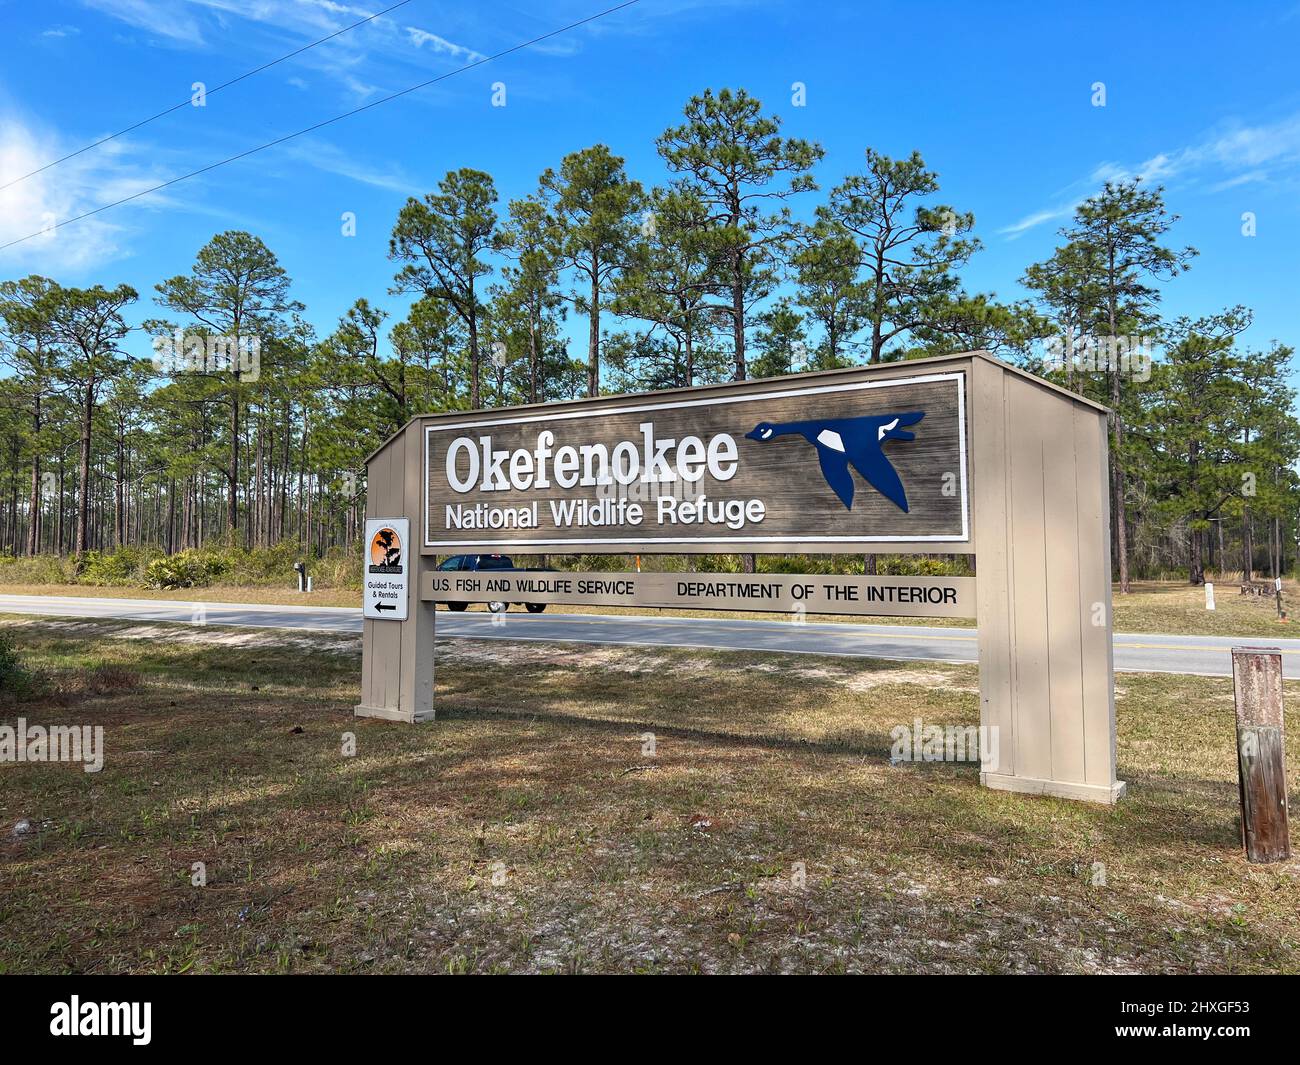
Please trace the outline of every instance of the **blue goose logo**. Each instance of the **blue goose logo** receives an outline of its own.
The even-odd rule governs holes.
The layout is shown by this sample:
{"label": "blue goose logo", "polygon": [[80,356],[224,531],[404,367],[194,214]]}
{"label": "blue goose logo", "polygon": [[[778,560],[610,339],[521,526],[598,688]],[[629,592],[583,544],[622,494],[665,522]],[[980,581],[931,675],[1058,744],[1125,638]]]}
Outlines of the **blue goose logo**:
{"label": "blue goose logo", "polygon": [[849,464],[873,487],[903,511],[908,512],[909,508],[904,487],[896,471],[882,450],[884,442],[891,439],[912,440],[916,434],[901,427],[913,425],[924,417],[924,411],[878,416],[774,424],[763,421],[745,436],[748,440],[767,441],[779,436],[796,435],[804,437],[817,450],[824,479],[847,509],[851,509],[855,490]]}

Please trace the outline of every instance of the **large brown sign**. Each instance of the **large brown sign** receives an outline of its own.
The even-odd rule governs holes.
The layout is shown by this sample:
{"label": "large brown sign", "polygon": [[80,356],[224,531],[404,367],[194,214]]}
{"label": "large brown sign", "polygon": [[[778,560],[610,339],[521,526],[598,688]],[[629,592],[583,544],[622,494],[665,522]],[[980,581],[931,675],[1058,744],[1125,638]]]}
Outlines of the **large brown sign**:
{"label": "large brown sign", "polygon": [[[978,645],[980,725],[998,734],[998,763],[981,766],[980,782],[994,788],[1114,803],[1125,790],[1116,777],[1106,408],[979,351],[946,356],[631,396],[573,400],[495,411],[460,412],[416,417],[367,459],[367,518],[395,530],[397,519],[412,518],[411,608],[405,621],[388,621],[387,599],[364,624],[362,695],[357,714],[415,722],[433,718],[435,603],[508,602],[789,611],[793,623],[806,611],[978,618],[972,637]],[[974,556],[975,577],[931,578],[706,573],[662,574],[439,570],[437,555],[490,552],[525,554],[948,553]],[[553,639],[559,618],[521,615],[489,638]],[[859,629],[863,653],[871,654],[880,634]]]}
{"label": "large brown sign", "polygon": [[829,383],[755,382],[656,403],[642,397],[551,412],[535,409],[512,417],[451,415],[425,421],[425,551],[452,553],[469,548],[553,551],[786,551],[812,545],[831,551],[869,550],[876,543],[960,545],[970,541],[964,373],[949,372]]}

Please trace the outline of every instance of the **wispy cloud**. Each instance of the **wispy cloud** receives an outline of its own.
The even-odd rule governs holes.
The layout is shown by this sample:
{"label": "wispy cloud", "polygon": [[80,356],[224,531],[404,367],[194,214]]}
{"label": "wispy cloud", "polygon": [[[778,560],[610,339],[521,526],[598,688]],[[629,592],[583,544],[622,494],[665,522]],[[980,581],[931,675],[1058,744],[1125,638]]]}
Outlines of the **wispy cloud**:
{"label": "wispy cloud", "polygon": [[[3,269],[37,269],[48,273],[63,270],[89,269],[120,256],[124,251],[124,239],[129,231],[120,212],[90,218],[55,230],[55,225],[102,204],[135,194],[166,179],[142,154],[116,142],[0,190],[0,245],[42,230],[41,234],[0,253]],[[0,116],[0,185],[31,171],[67,152],[69,145],[12,117]],[[164,197],[146,197],[134,205],[150,209],[176,205]]]}
{"label": "wispy cloud", "polygon": [[175,45],[195,47],[204,45],[204,38],[198,20],[176,3],[167,3],[162,0],[81,0],[86,6]]}
{"label": "wispy cloud", "polygon": [[360,98],[364,99],[380,91],[377,86],[363,82],[358,78],[349,74],[344,77],[344,83],[348,89]]}
{"label": "wispy cloud", "polygon": [[438,35],[414,26],[409,26],[405,29],[408,38],[416,48],[423,48],[427,43],[434,52],[449,55],[464,62],[474,62],[487,58],[483,54],[452,42]]}
{"label": "wispy cloud", "polygon": [[307,164],[323,172],[340,176],[359,183],[408,196],[421,196],[426,190],[394,164],[378,165],[371,159],[363,159],[319,138],[287,145],[284,150],[288,158]]}
{"label": "wispy cloud", "polygon": [[[279,47],[324,37],[371,15],[382,3],[369,8],[325,0],[81,0],[87,6],[134,27],[158,35],[174,46],[204,50],[232,37],[232,24],[236,20],[255,25]],[[369,59],[417,65],[425,61],[420,54],[430,51],[464,62],[482,58],[482,53],[423,27],[399,24],[393,16],[382,16],[306,54],[296,61],[325,73],[355,66]]]}
{"label": "wispy cloud", "polygon": [[1075,207],[1107,181],[1117,182],[1139,179],[1146,183],[1183,181],[1199,182],[1206,193],[1219,193],[1248,184],[1264,184],[1283,176],[1291,176],[1300,164],[1300,113],[1269,123],[1250,125],[1235,122],[1216,127],[1191,145],[1157,154],[1136,165],[1108,161],[1097,164],[1086,177],[1071,185],[1072,199],[1032,213],[997,231],[1011,241],[1044,224],[1069,216]]}
{"label": "wispy cloud", "polygon": [[1041,225],[1067,217],[1071,214],[1079,201],[1078,200],[1065,204],[1033,213],[1008,226],[1002,228],[997,231],[1013,239]]}
{"label": "wispy cloud", "polygon": [[63,38],[76,35],[81,32],[78,27],[65,25],[61,25],[47,29],[42,32],[42,36],[48,38]]}

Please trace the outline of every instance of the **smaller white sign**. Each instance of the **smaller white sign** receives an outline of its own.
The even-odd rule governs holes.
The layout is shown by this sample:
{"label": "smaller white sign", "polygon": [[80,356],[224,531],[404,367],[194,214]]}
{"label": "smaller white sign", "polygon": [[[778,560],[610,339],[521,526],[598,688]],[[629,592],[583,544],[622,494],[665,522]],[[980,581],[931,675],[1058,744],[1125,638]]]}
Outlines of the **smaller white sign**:
{"label": "smaller white sign", "polygon": [[408,618],[412,549],[408,518],[367,518],[366,522],[363,561],[363,617],[370,620],[404,621]]}

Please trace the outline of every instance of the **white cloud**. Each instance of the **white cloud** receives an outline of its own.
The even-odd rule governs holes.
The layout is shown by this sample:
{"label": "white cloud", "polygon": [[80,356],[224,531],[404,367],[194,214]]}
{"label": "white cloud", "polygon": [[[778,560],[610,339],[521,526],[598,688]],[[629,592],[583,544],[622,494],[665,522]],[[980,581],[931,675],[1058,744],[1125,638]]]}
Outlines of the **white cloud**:
{"label": "white cloud", "polygon": [[[140,29],[160,35],[174,45],[201,49],[231,39],[233,19],[261,26],[274,41],[263,43],[264,51],[284,51],[338,31],[374,14],[383,4],[368,8],[326,0],[81,0],[87,6]],[[304,54],[298,62],[328,74],[373,58],[390,68],[394,61],[420,67],[420,52],[428,50],[465,63],[484,58],[481,53],[421,27],[401,25],[388,16],[381,16]]]}
{"label": "white cloud", "polygon": [[1209,182],[1201,187],[1209,193],[1219,193],[1247,184],[1266,183],[1300,166],[1300,113],[1270,123],[1251,125],[1231,123],[1208,132],[1193,144],[1167,152],[1161,152],[1138,164],[1124,164],[1108,161],[1096,165],[1087,177],[1072,186],[1076,193],[1071,202],[1034,212],[997,231],[1013,240],[1040,225],[1069,216],[1076,206],[1105,183],[1139,179],[1147,183],[1179,181]]}
{"label": "white cloud", "polygon": [[1009,239],[1013,239],[1038,226],[1046,223],[1067,217],[1073,212],[1078,200],[1071,203],[1033,213],[1010,225],[999,229],[999,233],[1007,235]]}
{"label": "white cloud", "polygon": [[473,50],[449,41],[438,35],[416,27],[408,26],[406,32],[408,38],[415,47],[420,48],[429,43],[435,53],[441,53],[450,55],[465,62],[476,62],[486,58],[483,54]]}
{"label": "white cloud", "polygon": [[1216,183],[1210,186],[1208,191],[1212,193],[1222,192],[1249,184],[1263,183],[1267,181],[1267,174],[1261,170],[1255,170]]}
{"label": "white cloud", "polygon": [[76,35],[80,33],[79,27],[65,25],[61,25],[44,30],[41,36],[49,38],[63,38]]}
{"label": "white cloud", "polygon": [[85,5],[106,15],[179,45],[201,46],[205,43],[198,21],[179,7],[177,3],[166,0],[81,0]]}
{"label": "white cloud", "polygon": [[[113,142],[0,190],[0,246],[42,230],[39,235],[0,252],[0,271],[31,270],[48,274],[90,268],[122,256],[128,230],[121,220],[123,207],[56,229],[48,228],[102,204],[133,195],[166,179],[141,163],[126,145]],[[70,147],[52,136],[42,135],[13,117],[0,117],[0,186],[66,154]],[[136,202],[153,210],[168,203],[165,198],[148,197]]]}
{"label": "white cloud", "polygon": [[378,87],[364,82],[354,76],[349,74],[344,77],[344,83],[351,92],[364,99],[380,91]]}
{"label": "white cloud", "polygon": [[284,151],[289,158],[303,162],[321,171],[339,176],[377,188],[399,193],[404,196],[421,196],[426,190],[395,166],[382,167],[370,164],[328,142],[318,139],[312,139],[285,146]]}

